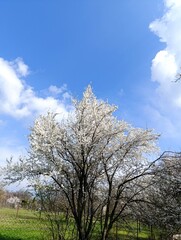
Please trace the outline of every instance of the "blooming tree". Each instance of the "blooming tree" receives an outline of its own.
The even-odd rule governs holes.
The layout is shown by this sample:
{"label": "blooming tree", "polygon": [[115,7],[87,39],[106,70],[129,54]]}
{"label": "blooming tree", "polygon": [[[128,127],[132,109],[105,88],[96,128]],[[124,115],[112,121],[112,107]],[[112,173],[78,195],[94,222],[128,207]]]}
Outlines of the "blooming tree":
{"label": "blooming tree", "polygon": [[16,197],[11,197],[7,199],[7,203],[11,204],[14,208],[18,208],[21,202],[21,201],[18,197],[14,196]]}
{"label": "blooming tree", "polygon": [[171,239],[173,234],[178,233],[181,229],[181,153],[177,153],[168,151],[164,152],[160,158],[157,171],[153,180],[151,181],[153,182],[152,186],[149,190],[148,197],[148,202],[147,206],[144,206],[144,212],[141,208],[142,215],[145,216],[144,222],[149,222],[154,226],[159,227],[162,231],[161,235],[163,235],[163,239]]}
{"label": "blooming tree", "polygon": [[104,240],[108,238],[109,233],[115,222],[118,218],[122,216],[133,202],[141,199],[141,194],[149,185],[146,176],[152,173],[152,169],[153,163],[150,159],[150,155],[157,151],[156,143],[158,135],[147,129],[134,128],[126,122],[122,120],[118,120],[113,114],[117,108],[103,101],[97,99],[93,93],[91,87],[88,86],[81,101],[74,100],[74,110],[69,115],[67,119],[63,119],[61,122],[56,119],[56,114],[52,113],[39,117],[35,122],[29,137],[30,147],[29,156],[25,158],[21,158],[19,162],[14,164],[9,160],[8,167],[7,177],[11,182],[28,178],[41,185],[44,184],[48,185],[53,184],[64,196],[75,220],[78,234],[80,240],[89,240],[98,219],[100,223],[100,239]]}

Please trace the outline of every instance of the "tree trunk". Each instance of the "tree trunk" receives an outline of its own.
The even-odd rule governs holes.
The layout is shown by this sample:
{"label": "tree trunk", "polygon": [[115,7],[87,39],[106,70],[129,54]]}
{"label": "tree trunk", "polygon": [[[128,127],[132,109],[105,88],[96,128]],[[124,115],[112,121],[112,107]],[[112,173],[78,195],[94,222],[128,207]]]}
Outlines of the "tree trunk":
{"label": "tree trunk", "polygon": [[108,229],[104,229],[102,235],[101,239],[99,240],[107,240],[108,238],[109,230]]}

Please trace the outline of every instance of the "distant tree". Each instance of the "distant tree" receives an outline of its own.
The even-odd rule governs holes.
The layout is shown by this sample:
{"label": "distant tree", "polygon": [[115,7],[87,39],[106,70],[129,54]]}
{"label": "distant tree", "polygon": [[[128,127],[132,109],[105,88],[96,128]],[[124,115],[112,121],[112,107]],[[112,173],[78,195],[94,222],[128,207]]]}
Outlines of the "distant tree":
{"label": "distant tree", "polygon": [[18,197],[21,201],[21,207],[26,208],[30,208],[31,206],[31,204],[33,200],[33,193],[27,190],[23,191],[25,190],[18,190],[20,191],[12,192],[13,196],[14,196]]}
{"label": "distant tree", "polygon": [[[36,202],[38,203],[39,207],[38,211],[40,219],[43,212],[43,220],[45,224],[46,222],[47,230],[48,228],[51,235],[51,239],[53,240],[62,239],[60,240],[69,239],[74,239],[74,234],[75,226],[69,206],[64,196],[60,190],[56,188],[55,184],[50,184],[47,186],[37,186],[35,189],[35,194]],[[46,219],[47,221],[44,220]]]}
{"label": "distant tree", "polygon": [[152,195],[153,199],[151,200],[155,201],[156,209],[159,209],[159,216],[158,218],[160,227],[165,230],[168,237],[169,238],[173,233],[177,233],[181,227],[181,153],[166,152],[161,159],[160,170],[157,174],[156,178],[157,180],[156,189],[157,191]]}
{"label": "distant tree", "polygon": [[96,99],[90,86],[85,90],[82,101],[74,101],[74,111],[70,113],[67,119],[63,119],[60,123],[56,118],[57,114],[51,113],[39,117],[35,122],[29,137],[30,145],[29,157],[21,158],[19,162],[15,164],[11,161],[8,162],[6,179],[8,179],[12,182],[26,178],[33,181],[36,186],[48,185],[54,183],[57,190],[61,191],[72,213],[76,226],[79,240],[90,240],[97,221],[99,221],[101,226],[99,239],[104,240],[108,239],[109,233],[117,219],[124,215],[132,204],[137,201],[141,201],[143,192],[148,188],[150,184],[147,180],[146,176],[152,174],[154,163],[149,156],[157,151],[156,143],[158,138],[158,135],[147,129],[134,128],[125,121],[119,121],[113,114],[117,108],[101,100]]}
{"label": "distant tree", "polygon": [[138,214],[138,218],[143,222],[153,227],[154,226],[160,229],[160,239],[166,240],[167,239],[172,239],[172,235],[181,231],[181,153],[166,152],[163,153],[157,166],[154,178],[151,181],[152,183],[149,189],[145,195],[145,202],[140,203],[136,212]]}
{"label": "distant tree", "polygon": [[2,188],[4,187],[0,187],[0,205],[1,207],[6,205],[6,200],[7,196],[6,191]]}

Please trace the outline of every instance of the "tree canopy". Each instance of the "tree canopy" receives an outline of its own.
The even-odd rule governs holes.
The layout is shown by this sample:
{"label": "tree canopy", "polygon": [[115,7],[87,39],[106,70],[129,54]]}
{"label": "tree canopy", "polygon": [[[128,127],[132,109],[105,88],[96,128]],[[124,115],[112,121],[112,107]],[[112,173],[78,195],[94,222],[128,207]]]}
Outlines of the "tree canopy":
{"label": "tree canopy", "polygon": [[92,87],[88,86],[81,101],[73,100],[74,109],[66,119],[58,120],[57,113],[48,113],[36,119],[30,133],[29,138],[30,148],[27,157],[21,158],[18,163],[8,162],[7,179],[13,182],[27,178],[36,189],[51,185],[54,190],[61,192],[74,218],[78,234],[80,240],[87,240],[91,238],[92,233],[97,221],[100,223],[100,239],[104,240],[108,238],[109,233],[115,221],[120,217],[129,214],[129,210],[133,203],[140,201],[143,197],[143,192],[150,184],[147,177],[153,173],[154,163],[151,159],[152,154],[158,150],[157,145],[157,140],[159,136],[149,129],[134,128],[124,120],[118,120],[114,115],[116,107],[96,98],[92,91]]}

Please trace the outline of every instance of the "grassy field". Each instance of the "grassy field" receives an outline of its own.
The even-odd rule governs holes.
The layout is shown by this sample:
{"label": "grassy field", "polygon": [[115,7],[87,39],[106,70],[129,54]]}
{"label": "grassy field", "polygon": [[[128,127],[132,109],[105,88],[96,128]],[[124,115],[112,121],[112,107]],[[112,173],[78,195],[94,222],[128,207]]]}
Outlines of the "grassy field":
{"label": "grassy field", "polygon": [[[137,240],[137,239],[141,240],[145,240],[149,239],[151,234],[150,230],[151,229],[147,226],[141,224],[138,228],[137,222],[134,222],[131,221],[127,222],[123,222],[118,224],[117,227],[115,225],[112,231],[113,235],[114,233],[115,238],[126,240]],[[155,240],[156,238],[156,229],[153,234],[155,235]]]}
{"label": "grassy field", "polygon": [[39,219],[38,215],[37,215],[33,212],[22,209],[19,210],[18,215],[17,214],[17,209],[1,208],[0,211],[0,240],[38,240],[47,239],[46,235],[47,233],[46,225],[40,220]]}
{"label": "grassy field", "polygon": [[[18,214],[16,209],[4,208],[0,208],[0,240],[50,240],[51,238],[49,234],[47,221],[45,220],[39,219],[39,214],[29,210],[19,209]],[[134,222],[129,224],[123,223],[118,225],[113,228],[112,232],[113,240],[119,239],[126,240],[133,240],[140,239],[145,240],[149,238],[150,232],[147,226],[141,226],[140,231],[137,231],[137,224]]]}

